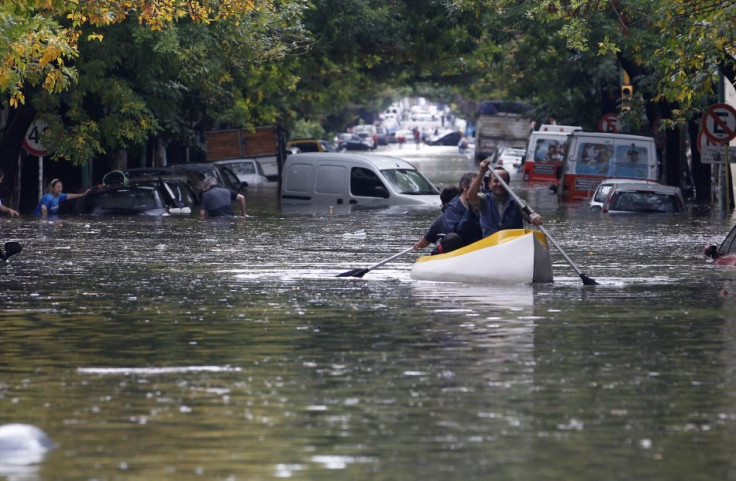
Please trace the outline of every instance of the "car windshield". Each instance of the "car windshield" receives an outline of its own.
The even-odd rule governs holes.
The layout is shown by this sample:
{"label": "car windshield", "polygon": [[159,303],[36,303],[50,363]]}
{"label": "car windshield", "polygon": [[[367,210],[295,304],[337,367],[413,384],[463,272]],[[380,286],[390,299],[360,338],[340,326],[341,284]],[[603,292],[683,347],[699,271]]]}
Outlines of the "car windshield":
{"label": "car windshield", "polygon": [[382,171],[383,174],[395,190],[402,194],[419,195],[435,195],[439,194],[436,188],[424,177],[417,170],[407,169],[388,169]]}
{"label": "car windshield", "polygon": [[614,193],[608,210],[615,211],[646,212],[675,213],[679,211],[678,203],[676,197],[672,195],[653,192],[631,191],[620,191]]}

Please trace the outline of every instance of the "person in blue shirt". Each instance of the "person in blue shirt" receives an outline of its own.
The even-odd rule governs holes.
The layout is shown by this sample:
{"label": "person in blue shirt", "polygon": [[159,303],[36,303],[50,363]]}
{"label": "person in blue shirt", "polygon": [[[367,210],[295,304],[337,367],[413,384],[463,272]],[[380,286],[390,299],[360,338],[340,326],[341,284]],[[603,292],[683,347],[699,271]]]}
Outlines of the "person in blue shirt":
{"label": "person in blue shirt", "polygon": [[[542,224],[542,217],[533,212],[529,215],[525,214],[503,185],[494,175],[490,175],[489,182],[489,188],[484,192],[479,192],[488,171],[491,160],[487,158],[480,163],[479,171],[471,183],[467,195],[468,201],[478,209],[483,239],[501,230],[508,229],[522,229],[524,220],[537,226]],[[503,178],[508,186],[510,180],[510,175],[504,168],[498,166],[493,169]]]}
{"label": "person in blue shirt", "polygon": [[63,184],[61,180],[57,179],[53,179],[49,185],[49,192],[43,195],[34,211],[34,215],[41,216],[42,218],[53,217],[58,217],[59,209],[59,204],[62,202],[84,196],[92,190],[88,188],[84,193],[72,194],[63,193]]}

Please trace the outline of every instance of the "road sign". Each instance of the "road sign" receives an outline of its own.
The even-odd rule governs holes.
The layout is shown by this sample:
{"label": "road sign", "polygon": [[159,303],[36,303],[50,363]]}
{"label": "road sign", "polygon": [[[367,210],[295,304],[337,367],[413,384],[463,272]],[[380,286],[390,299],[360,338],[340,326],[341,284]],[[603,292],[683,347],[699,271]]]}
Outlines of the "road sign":
{"label": "road sign", "polygon": [[736,136],[736,109],[727,104],[714,104],[709,107],[702,119],[702,128],[706,136],[715,143],[728,142]]}
{"label": "road sign", "polygon": [[618,115],[614,113],[609,113],[602,116],[599,122],[599,131],[604,132],[610,132],[614,133],[618,132]]}
{"label": "road sign", "polygon": [[36,118],[32,123],[26,133],[22,143],[23,147],[29,154],[41,157],[48,155],[48,153],[41,141],[41,134],[49,128],[47,122]]}
{"label": "road sign", "polygon": [[[697,146],[701,156],[701,163],[706,164],[714,164],[723,163],[725,152],[725,143],[714,143],[706,136],[703,130],[698,133]],[[728,155],[729,163],[736,163],[736,147],[728,147]]]}

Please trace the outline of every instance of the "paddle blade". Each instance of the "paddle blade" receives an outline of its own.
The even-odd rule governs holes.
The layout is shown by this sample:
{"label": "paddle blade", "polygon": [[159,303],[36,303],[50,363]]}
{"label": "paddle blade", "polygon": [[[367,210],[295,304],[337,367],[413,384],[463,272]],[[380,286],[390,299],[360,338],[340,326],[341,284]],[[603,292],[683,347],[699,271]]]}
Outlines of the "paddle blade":
{"label": "paddle blade", "polygon": [[336,277],[359,277],[361,278],[370,270],[365,268],[361,268],[359,269],[355,269],[337,275]]}
{"label": "paddle blade", "polygon": [[5,245],[5,252],[2,258],[7,259],[16,254],[21,252],[22,248],[19,242],[6,242]]}
{"label": "paddle blade", "polygon": [[595,280],[589,277],[585,274],[581,272],[580,276],[582,280],[584,285],[600,285]]}

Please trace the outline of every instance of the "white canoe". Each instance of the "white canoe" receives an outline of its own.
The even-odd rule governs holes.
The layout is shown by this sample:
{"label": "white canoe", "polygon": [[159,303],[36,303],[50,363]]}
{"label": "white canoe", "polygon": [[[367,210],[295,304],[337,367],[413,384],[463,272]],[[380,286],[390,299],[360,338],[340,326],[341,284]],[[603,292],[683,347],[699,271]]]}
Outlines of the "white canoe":
{"label": "white canoe", "polygon": [[500,231],[493,235],[465,247],[443,254],[419,257],[412,268],[411,275],[412,279],[423,280],[477,283],[520,284],[536,282],[553,282],[552,266],[546,236],[541,232],[525,229],[509,229]]}

